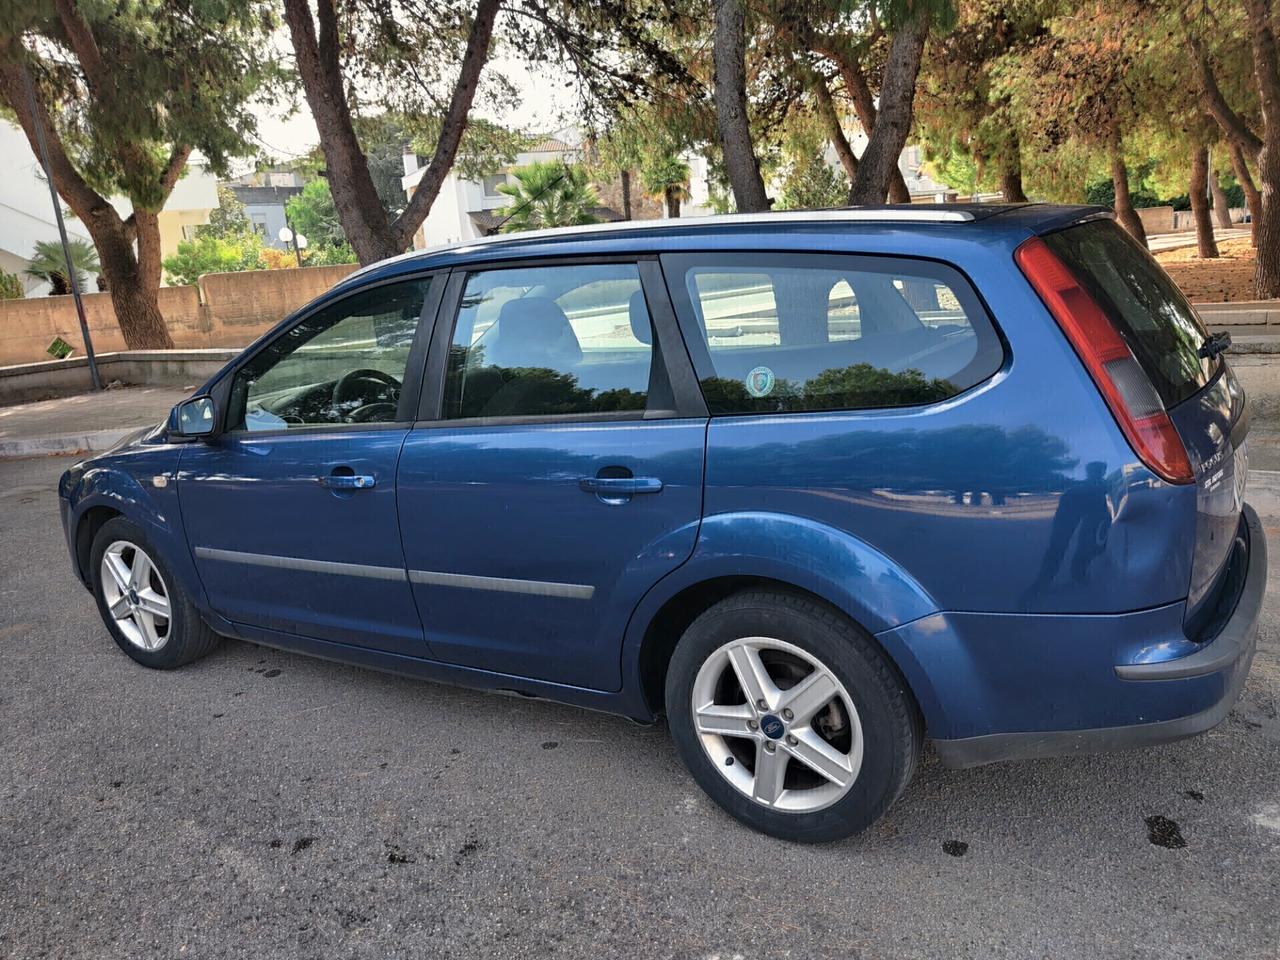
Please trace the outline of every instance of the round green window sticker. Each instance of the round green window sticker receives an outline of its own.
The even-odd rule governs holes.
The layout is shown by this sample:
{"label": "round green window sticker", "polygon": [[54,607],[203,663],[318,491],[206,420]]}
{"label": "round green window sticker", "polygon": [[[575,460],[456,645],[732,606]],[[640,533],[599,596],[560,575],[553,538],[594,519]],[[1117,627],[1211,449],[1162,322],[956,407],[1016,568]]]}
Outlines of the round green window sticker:
{"label": "round green window sticker", "polygon": [[767,396],[772,392],[776,380],[774,372],[768,366],[758,366],[750,371],[745,378],[745,385],[748,392],[751,396],[759,398]]}

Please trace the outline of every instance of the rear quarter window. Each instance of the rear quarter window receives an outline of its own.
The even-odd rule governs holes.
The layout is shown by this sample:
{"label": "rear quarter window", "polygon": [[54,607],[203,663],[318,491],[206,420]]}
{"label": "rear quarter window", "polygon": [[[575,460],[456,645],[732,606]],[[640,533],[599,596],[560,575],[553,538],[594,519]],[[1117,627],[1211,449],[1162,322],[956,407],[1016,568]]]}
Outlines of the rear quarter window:
{"label": "rear quarter window", "polygon": [[931,261],[817,254],[693,254],[664,256],[663,263],[710,412],[723,415],[862,409],[919,405],[948,399],[991,376],[1004,362],[1000,339],[968,281],[955,269]]}
{"label": "rear quarter window", "polygon": [[1204,388],[1216,373],[1219,361],[1201,358],[1198,352],[1208,334],[1186,298],[1150,255],[1111,220],[1093,220],[1042,238],[1105,312],[1129,346],[1168,409]]}

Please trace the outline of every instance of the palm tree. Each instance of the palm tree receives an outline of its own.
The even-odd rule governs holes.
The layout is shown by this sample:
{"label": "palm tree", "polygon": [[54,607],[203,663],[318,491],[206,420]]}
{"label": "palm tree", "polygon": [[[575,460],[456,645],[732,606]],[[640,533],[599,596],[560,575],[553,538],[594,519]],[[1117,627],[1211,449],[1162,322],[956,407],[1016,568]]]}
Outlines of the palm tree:
{"label": "palm tree", "polygon": [[[52,295],[65,295],[71,292],[66,273],[66,260],[61,244],[56,241],[42,241],[36,243],[31,261],[24,271],[28,276],[50,283]],[[85,290],[88,273],[98,273],[100,267],[96,250],[91,243],[82,239],[70,239],[68,243],[72,263],[76,273],[80,289]]]}
{"label": "palm tree", "polygon": [[585,169],[559,162],[538,162],[515,171],[516,182],[498,186],[499,191],[511,198],[511,203],[494,213],[505,218],[500,230],[507,233],[540,228],[589,224],[599,222],[599,218],[592,210],[600,204],[596,190],[588,183]]}
{"label": "palm tree", "polygon": [[680,217],[680,208],[681,202],[689,199],[690,166],[675,154],[660,154],[649,161],[642,169],[643,187],[648,195],[663,199],[669,217],[676,218]]}

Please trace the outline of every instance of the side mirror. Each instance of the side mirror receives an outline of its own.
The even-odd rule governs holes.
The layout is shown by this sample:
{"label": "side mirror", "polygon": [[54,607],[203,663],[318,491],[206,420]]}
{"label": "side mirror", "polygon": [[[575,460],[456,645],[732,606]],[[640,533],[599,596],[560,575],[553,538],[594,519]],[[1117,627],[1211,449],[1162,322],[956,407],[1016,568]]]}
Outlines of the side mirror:
{"label": "side mirror", "polygon": [[216,421],[216,407],[212,398],[207,396],[198,396],[186,400],[178,404],[171,410],[168,427],[171,435],[184,438],[210,437],[215,431]]}

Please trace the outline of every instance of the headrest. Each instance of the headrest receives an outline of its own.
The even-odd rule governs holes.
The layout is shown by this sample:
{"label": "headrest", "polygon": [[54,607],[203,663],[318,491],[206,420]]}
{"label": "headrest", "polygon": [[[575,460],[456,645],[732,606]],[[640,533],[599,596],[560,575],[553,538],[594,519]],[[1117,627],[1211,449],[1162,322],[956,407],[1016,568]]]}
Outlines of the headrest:
{"label": "headrest", "polygon": [[508,301],[501,306],[496,324],[497,340],[486,353],[487,363],[507,367],[547,367],[559,370],[578,364],[583,359],[579,342],[563,310],[550,298],[532,296]]}
{"label": "headrest", "polygon": [[640,342],[646,344],[652,344],[652,324],[646,301],[642,290],[637,290],[630,295],[628,308],[630,325],[634,336]]}

